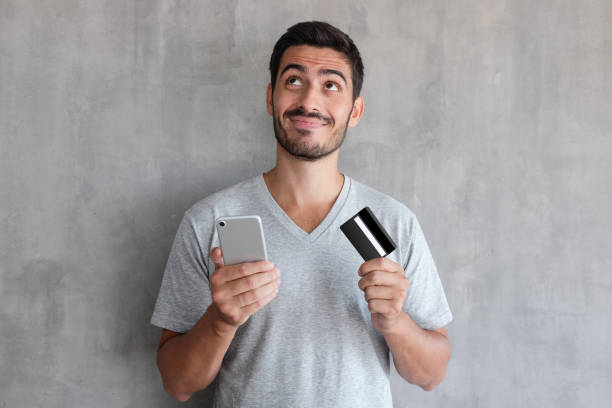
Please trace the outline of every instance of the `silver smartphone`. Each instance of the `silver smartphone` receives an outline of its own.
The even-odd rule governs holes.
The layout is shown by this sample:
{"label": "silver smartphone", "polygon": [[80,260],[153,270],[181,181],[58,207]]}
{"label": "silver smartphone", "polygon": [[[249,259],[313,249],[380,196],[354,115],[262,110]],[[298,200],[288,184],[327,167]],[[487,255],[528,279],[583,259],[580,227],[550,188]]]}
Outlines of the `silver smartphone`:
{"label": "silver smartphone", "polygon": [[218,233],[222,251],[224,265],[231,265],[239,263],[268,260],[261,218],[257,215],[245,215],[243,216],[227,216],[217,218],[215,222],[216,228]]}

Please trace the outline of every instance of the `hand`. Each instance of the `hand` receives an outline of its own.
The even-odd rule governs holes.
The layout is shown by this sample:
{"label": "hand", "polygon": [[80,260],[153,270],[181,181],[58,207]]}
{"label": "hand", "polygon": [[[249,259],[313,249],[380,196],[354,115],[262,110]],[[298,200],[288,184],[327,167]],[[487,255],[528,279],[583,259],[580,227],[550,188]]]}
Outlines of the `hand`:
{"label": "hand", "polygon": [[277,295],[280,284],[280,271],[269,261],[248,262],[224,266],[221,247],[215,247],[211,252],[211,258],[215,265],[215,271],[210,278],[213,301],[213,305],[217,310],[221,325],[231,329],[235,329],[242,324],[255,312],[267,304]]}
{"label": "hand", "polygon": [[399,320],[403,311],[403,306],[409,286],[409,282],[405,275],[403,267],[395,262],[383,257],[378,257],[365,262],[359,268],[358,273],[363,278],[358,281],[359,288],[363,291],[371,314],[371,319],[374,327],[383,334],[393,329]]}

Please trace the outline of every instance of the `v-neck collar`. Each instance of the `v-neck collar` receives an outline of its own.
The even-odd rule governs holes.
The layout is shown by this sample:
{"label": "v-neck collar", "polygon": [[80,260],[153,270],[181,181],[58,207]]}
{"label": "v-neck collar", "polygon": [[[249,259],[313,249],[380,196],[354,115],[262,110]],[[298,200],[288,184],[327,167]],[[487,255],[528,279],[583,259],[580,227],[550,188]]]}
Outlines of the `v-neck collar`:
{"label": "v-neck collar", "polygon": [[276,218],[280,222],[294,235],[299,239],[305,240],[312,243],[315,240],[329,227],[340,211],[348,195],[351,183],[351,178],[344,173],[344,182],[341,191],[333,205],[326,216],[314,230],[308,233],[298,226],[285,212],[278,204],[268,189],[263,174],[265,173],[259,173],[256,179],[256,183],[266,205]]}

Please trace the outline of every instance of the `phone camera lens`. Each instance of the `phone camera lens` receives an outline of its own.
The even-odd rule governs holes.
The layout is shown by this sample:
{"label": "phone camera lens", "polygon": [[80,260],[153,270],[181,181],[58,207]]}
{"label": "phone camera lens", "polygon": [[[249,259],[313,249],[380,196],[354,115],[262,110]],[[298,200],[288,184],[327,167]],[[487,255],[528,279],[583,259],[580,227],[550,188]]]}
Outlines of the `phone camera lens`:
{"label": "phone camera lens", "polygon": [[226,226],[225,225],[225,222],[223,221],[222,221],[218,224],[222,227]]}

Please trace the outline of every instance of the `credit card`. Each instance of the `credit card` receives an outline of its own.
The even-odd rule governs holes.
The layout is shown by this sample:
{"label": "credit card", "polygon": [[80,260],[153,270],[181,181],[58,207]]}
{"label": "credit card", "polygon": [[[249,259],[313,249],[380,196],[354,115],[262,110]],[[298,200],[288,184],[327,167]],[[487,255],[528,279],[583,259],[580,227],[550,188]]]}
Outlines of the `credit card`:
{"label": "credit card", "polygon": [[372,212],[368,206],[366,206],[356,214],[340,226],[341,230],[365,261],[378,257],[384,257],[395,250],[397,246]]}

